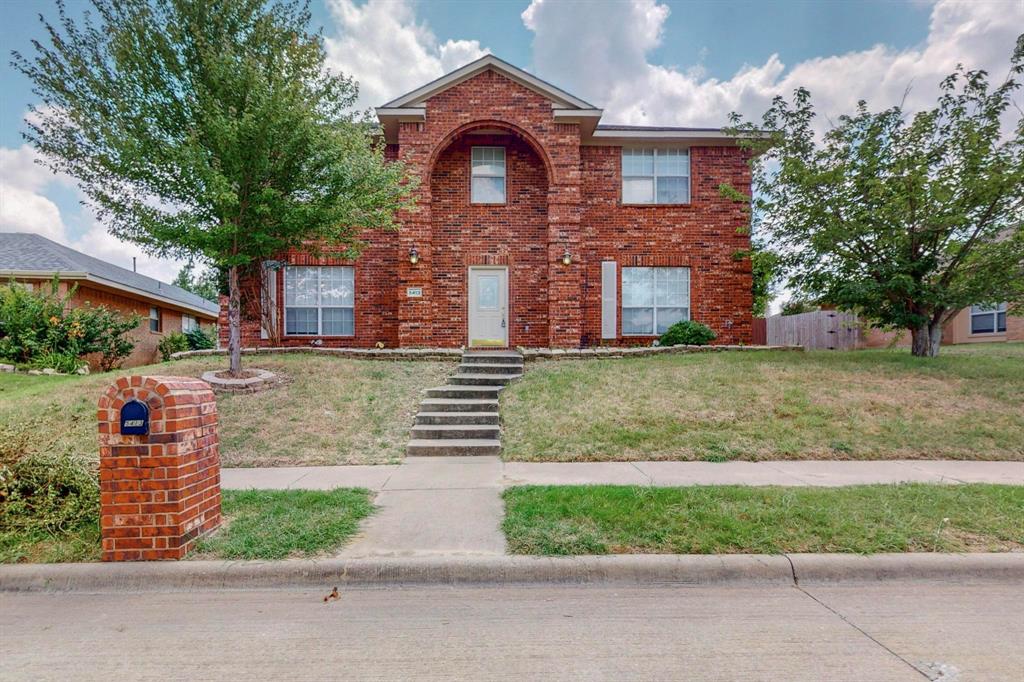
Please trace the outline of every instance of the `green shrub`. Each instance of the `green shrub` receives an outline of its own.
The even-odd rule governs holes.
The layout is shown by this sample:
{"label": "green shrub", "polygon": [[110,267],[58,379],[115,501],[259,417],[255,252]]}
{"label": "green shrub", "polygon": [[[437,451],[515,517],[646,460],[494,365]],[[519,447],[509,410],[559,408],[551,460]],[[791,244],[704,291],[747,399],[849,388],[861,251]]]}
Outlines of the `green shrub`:
{"label": "green shrub", "polygon": [[198,350],[211,349],[216,347],[216,340],[212,331],[208,333],[198,326],[186,332],[185,332],[190,350]]}
{"label": "green shrub", "polygon": [[706,325],[693,321],[681,321],[672,325],[659,339],[659,345],[663,346],[686,345],[706,345],[716,338],[716,334]]}
{"label": "green shrub", "polygon": [[170,332],[158,343],[158,349],[164,361],[169,361],[174,353],[190,350],[189,340],[185,333],[177,332]]}
{"label": "green shrub", "polygon": [[7,531],[62,533],[78,527],[84,523],[98,523],[99,509],[99,489],[96,465],[87,458],[64,452],[40,451],[34,434],[44,426],[32,420],[15,425],[0,425],[0,529]]}
{"label": "green shrub", "polygon": [[123,316],[102,306],[87,305],[72,308],[69,301],[75,292],[74,286],[64,297],[58,294],[58,280],[54,278],[48,291],[32,291],[12,281],[8,285],[0,286],[0,360],[37,366],[46,359],[57,355],[79,359],[88,354],[98,354],[101,369],[110,370],[132,351],[134,344],[126,335],[139,325],[140,317],[136,315]]}
{"label": "green shrub", "polygon": [[75,373],[78,369],[87,364],[85,361],[73,355],[66,353],[46,352],[35,356],[32,360],[31,366],[36,369],[44,369],[51,368],[59,372],[69,374]]}

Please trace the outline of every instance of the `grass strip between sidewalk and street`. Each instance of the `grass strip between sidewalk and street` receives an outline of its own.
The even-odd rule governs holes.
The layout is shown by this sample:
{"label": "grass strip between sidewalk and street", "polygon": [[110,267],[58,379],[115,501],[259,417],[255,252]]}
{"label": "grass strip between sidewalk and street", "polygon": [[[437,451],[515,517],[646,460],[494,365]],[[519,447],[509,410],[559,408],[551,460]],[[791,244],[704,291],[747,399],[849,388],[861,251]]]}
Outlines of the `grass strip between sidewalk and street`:
{"label": "grass strip between sidewalk and street", "polygon": [[275,560],[322,555],[338,549],[359,530],[359,521],[373,513],[372,492],[359,488],[340,488],[327,491],[313,490],[223,490],[222,511],[227,521],[215,534],[201,540],[189,558],[209,559],[213,558],[250,560],[254,559]]}
{"label": "grass strip between sidewalk and street", "polygon": [[520,486],[504,491],[506,515],[503,525],[510,553],[533,555],[583,555],[649,553],[700,554],[725,553],[781,553],[978,552],[1024,551],[1024,486],[977,484],[903,484],[895,485],[865,485],[835,488],[791,487],[701,486],[670,488],[631,486]]}
{"label": "grass strip between sidewalk and street", "polygon": [[[373,513],[372,492],[356,488],[340,488],[327,491],[305,490],[222,490],[223,525],[215,534],[200,540],[196,550],[189,554],[188,559],[254,559],[273,560],[324,555],[339,549],[358,531],[360,521]],[[0,530],[0,563],[50,563],[99,561],[101,557],[101,541],[98,515],[66,529],[50,531],[38,528]]]}

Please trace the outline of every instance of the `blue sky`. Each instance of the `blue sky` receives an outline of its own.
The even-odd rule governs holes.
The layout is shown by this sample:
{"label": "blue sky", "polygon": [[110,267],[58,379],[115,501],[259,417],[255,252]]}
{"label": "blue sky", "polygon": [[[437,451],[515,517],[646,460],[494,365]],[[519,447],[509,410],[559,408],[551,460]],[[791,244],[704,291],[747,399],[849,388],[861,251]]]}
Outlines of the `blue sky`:
{"label": "blue sky", "polygon": [[[909,104],[924,106],[933,101],[937,82],[957,61],[998,71],[1008,60],[1014,27],[1024,27],[1024,0],[806,2],[624,0],[620,2],[415,0],[313,0],[314,20],[327,36],[329,66],[355,76],[363,85],[362,105],[379,104],[489,51],[606,109],[605,122],[718,125],[734,110],[755,117],[773,96],[803,84],[810,87],[822,109],[831,115],[849,109],[861,96],[877,107],[892,105],[909,85],[915,89]],[[35,230],[101,257],[131,258],[138,250],[111,240],[87,210],[80,209],[74,184],[29,168],[32,152],[21,145],[22,118],[32,97],[28,82],[4,60],[0,79],[0,231]],[[30,39],[43,36],[36,14],[56,15],[52,0],[1,0],[0,48],[30,51]],[[143,258],[139,262],[155,276],[171,277],[178,264]],[[73,14],[88,5],[84,0],[67,0]]]}

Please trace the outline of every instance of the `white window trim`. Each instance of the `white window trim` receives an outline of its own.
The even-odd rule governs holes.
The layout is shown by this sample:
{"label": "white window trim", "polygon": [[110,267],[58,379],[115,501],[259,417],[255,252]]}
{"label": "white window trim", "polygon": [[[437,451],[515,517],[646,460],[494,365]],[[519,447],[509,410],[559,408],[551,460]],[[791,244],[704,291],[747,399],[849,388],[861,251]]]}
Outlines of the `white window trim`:
{"label": "white window trim", "polygon": [[[689,148],[672,148],[652,147],[623,147],[620,153],[620,197],[623,205],[628,206],[689,206],[692,202],[693,187],[692,172],[692,159]],[[677,152],[684,152],[687,158],[687,164],[688,174],[684,176],[680,175],[666,175],[661,177],[687,177],[688,185],[687,200],[683,202],[658,202],[657,197],[657,157],[659,153],[668,151]],[[652,175],[626,175],[624,171],[623,152],[628,151],[654,151]],[[652,178],[652,202],[634,202],[625,200],[625,183],[628,178]]]}
{"label": "white window trim", "polygon": [[[356,324],[354,312],[355,294],[355,266],[314,266],[288,265],[283,268],[285,277],[284,284],[286,293],[287,289],[289,272],[294,267],[315,267],[317,271],[317,281],[316,286],[317,306],[288,306],[287,301],[287,293],[285,295],[283,336],[290,338],[304,338],[309,339],[321,337],[326,338],[354,338],[356,331]],[[353,300],[351,305],[336,305],[322,306],[320,281],[322,270],[324,268],[347,268],[352,270],[353,286]],[[351,334],[323,334],[323,327],[322,312],[324,307],[331,308],[348,308],[353,310],[353,330]],[[288,323],[288,309],[312,309],[317,311],[317,334],[291,334],[287,333]]]}
{"label": "white window trim", "polygon": [[[1002,313],[1006,314],[1008,306],[1006,303],[1001,303],[991,310],[975,312],[972,305],[969,309],[969,318],[968,322],[969,326],[969,335],[974,336],[989,336],[1006,334],[1006,329],[998,330],[998,314]],[[993,331],[989,332],[973,332],[973,322],[975,317],[980,317],[983,316],[991,316]]]}
{"label": "white window trim", "polygon": [[[648,333],[642,332],[622,332],[622,337],[643,337],[662,336],[657,332],[658,326],[657,316],[659,307],[666,308],[675,308],[681,306],[657,305],[655,295],[657,287],[657,282],[655,278],[654,283],[655,290],[652,294],[652,306],[621,306],[623,322],[625,317],[625,309],[645,308],[653,308],[652,325],[652,332]],[[621,269],[624,277],[626,269],[650,269],[656,271],[660,269],[685,269],[687,273],[686,291],[687,295],[686,316],[682,321],[692,320],[691,279],[692,272],[690,266],[626,266]],[[622,287],[624,292],[624,283]]]}
{"label": "white window trim", "polygon": [[[474,205],[503,205],[507,204],[507,150],[501,146],[494,146],[478,145],[471,147],[470,153],[470,203]],[[473,164],[473,152],[478,149],[498,149],[502,150],[502,170],[501,174],[479,172],[477,173]],[[473,179],[477,177],[501,178],[502,182],[502,201],[488,201],[476,200],[473,195]]]}

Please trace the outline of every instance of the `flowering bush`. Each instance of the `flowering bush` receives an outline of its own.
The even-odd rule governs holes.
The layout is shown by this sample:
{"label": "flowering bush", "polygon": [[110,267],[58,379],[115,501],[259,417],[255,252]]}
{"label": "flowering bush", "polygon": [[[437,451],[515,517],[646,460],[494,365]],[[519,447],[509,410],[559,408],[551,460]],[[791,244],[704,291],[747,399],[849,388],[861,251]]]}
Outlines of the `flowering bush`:
{"label": "flowering bush", "polygon": [[0,359],[16,363],[37,366],[46,359],[53,360],[59,356],[61,366],[66,369],[87,355],[95,353],[100,355],[100,369],[109,370],[130,354],[135,344],[126,335],[138,325],[141,318],[135,314],[125,316],[101,306],[70,307],[69,303],[75,288],[62,297],[58,292],[58,279],[52,281],[49,291],[31,291],[14,281],[0,287]]}

